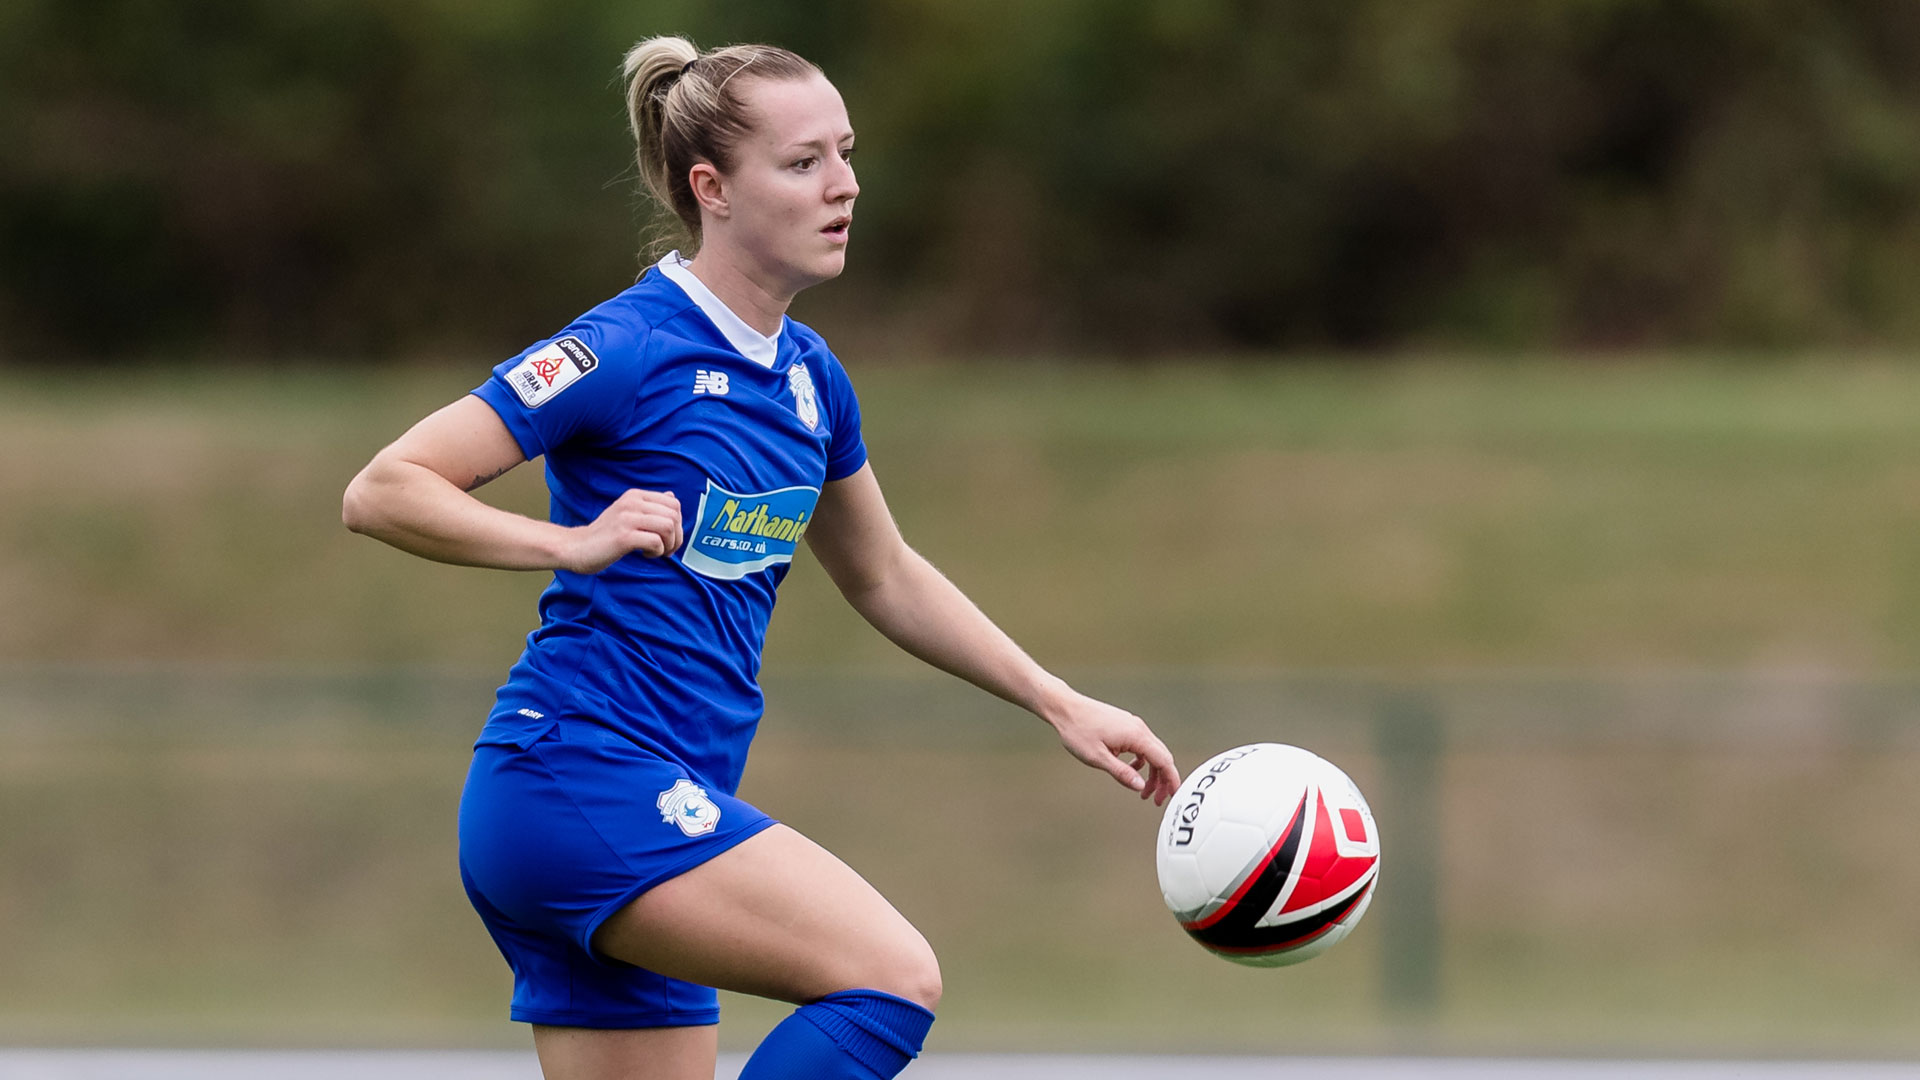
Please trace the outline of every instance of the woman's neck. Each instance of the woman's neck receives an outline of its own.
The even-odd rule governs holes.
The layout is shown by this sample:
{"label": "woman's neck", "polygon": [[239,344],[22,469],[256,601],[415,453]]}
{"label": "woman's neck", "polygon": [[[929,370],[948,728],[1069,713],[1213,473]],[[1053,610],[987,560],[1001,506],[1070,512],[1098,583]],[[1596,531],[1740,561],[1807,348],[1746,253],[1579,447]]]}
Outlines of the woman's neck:
{"label": "woman's neck", "polygon": [[763,286],[739,259],[728,257],[730,253],[703,245],[700,251],[686,266],[717,297],[745,323],[763,336],[773,337],[780,331],[785,313],[792,300],[791,294],[783,296]]}

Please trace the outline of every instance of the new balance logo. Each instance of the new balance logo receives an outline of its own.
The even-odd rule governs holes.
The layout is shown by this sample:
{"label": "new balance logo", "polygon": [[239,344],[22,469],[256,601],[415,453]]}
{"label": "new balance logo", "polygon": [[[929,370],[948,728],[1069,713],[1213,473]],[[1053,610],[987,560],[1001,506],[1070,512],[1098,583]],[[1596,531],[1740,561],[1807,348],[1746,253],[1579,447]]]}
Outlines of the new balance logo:
{"label": "new balance logo", "polygon": [[729,379],[725,372],[701,370],[696,370],[693,391],[695,395],[709,394],[723,396],[729,393]]}

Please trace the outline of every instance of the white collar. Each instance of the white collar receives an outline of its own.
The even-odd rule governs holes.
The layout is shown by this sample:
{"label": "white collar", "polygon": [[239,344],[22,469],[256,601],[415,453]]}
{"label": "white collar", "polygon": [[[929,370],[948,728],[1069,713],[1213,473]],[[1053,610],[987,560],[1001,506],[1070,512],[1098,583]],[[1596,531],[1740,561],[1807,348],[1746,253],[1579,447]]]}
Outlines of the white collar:
{"label": "white collar", "polygon": [[761,334],[738,316],[687,268],[688,264],[675,249],[662,258],[656,265],[663,275],[678,285],[712,322],[729,344],[744,357],[770,370],[775,366],[779,346],[780,332],[770,337]]}

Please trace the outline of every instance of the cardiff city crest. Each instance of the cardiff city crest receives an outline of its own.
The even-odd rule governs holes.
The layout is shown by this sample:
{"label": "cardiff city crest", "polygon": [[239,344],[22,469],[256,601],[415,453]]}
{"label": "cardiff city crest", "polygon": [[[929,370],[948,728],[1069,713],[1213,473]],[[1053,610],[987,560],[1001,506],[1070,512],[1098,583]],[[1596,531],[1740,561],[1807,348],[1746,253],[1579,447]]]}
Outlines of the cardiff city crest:
{"label": "cardiff city crest", "polygon": [[819,413],[815,387],[809,371],[803,363],[795,362],[789,370],[789,384],[795,399],[795,409],[800,420],[811,430],[817,429],[819,421]]}
{"label": "cardiff city crest", "polygon": [[678,779],[672,787],[659,795],[656,804],[662,815],[663,821],[674,824],[689,837],[705,835],[715,831],[720,817],[720,809],[708,796],[705,790],[685,779]]}

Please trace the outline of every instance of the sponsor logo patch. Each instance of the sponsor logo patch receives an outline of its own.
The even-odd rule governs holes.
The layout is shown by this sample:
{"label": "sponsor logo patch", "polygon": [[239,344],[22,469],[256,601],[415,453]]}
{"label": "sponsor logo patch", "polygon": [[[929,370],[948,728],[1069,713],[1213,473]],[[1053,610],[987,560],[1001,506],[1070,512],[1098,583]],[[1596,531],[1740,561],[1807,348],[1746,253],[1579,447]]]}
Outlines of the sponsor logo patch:
{"label": "sponsor logo patch", "polygon": [[818,488],[799,486],[748,494],[729,491],[710,481],[701,497],[693,528],[682,549],[681,560],[689,569],[712,578],[735,580],[779,564],[791,563],[795,548],[809,523],[819,495]]}
{"label": "sponsor logo patch", "polygon": [[598,358],[576,337],[568,336],[556,340],[530,354],[508,372],[504,378],[527,408],[537,408],[598,367]]}
{"label": "sponsor logo patch", "polygon": [[685,779],[678,779],[672,787],[659,795],[656,804],[662,815],[663,822],[674,824],[687,836],[695,837],[714,832],[720,818],[721,810],[708,796],[705,790]]}
{"label": "sponsor logo patch", "polygon": [[788,377],[791,391],[795,397],[795,412],[809,430],[817,429],[820,419],[815,386],[808,369],[803,363],[795,362],[789,369]]}
{"label": "sponsor logo patch", "polygon": [[727,373],[720,371],[709,371],[704,369],[695,371],[695,378],[692,391],[694,395],[710,394],[723,397],[729,393],[730,383]]}

